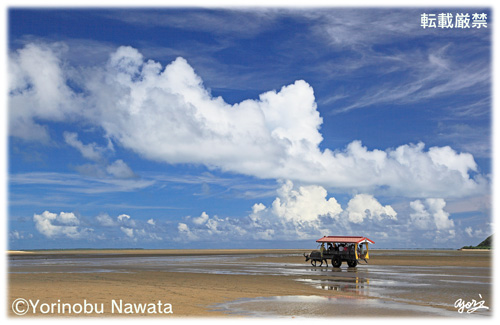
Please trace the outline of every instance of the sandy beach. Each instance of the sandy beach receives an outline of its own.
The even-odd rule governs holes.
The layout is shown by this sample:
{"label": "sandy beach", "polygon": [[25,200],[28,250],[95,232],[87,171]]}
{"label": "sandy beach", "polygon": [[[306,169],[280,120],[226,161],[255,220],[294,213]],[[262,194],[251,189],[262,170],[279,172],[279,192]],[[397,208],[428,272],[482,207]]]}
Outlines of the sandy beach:
{"label": "sandy beach", "polygon": [[[374,316],[434,316],[466,317],[491,315],[492,295],[491,252],[413,250],[409,251],[373,250],[368,264],[349,269],[344,263],[340,269],[324,266],[315,268],[305,262],[302,254],[310,250],[124,250],[68,251],[9,252],[8,299],[11,305],[19,298],[45,305],[43,310],[32,308],[23,316],[125,317],[144,315],[151,317],[233,317],[260,316],[283,317]],[[454,305],[457,300],[479,300],[479,294],[490,309],[483,308],[474,313],[458,313]],[[147,312],[122,313],[112,309],[112,304],[119,301],[124,304],[142,304],[152,308]],[[72,305],[86,303],[103,307],[103,312],[79,313],[61,309],[62,304]],[[13,310],[9,309],[9,316],[17,317]],[[52,310],[47,309],[53,304]]]}

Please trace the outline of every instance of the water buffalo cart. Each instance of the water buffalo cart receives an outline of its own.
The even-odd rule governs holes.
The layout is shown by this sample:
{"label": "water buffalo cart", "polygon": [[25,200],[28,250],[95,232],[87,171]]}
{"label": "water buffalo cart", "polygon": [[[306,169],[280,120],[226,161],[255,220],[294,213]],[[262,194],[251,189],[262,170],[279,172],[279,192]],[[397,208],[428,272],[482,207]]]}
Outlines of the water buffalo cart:
{"label": "water buffalo cart", "polygon": [[304,254],[306,261],[310,261],[311,265],[315,266],[322,266],[324,261],[327,267],[329,259],[333,267],[338,268],[341,266],[342,262],[347,262],[348,267],[356,267],[359,261],[363,261],[367,264],[369,258],[368,245],[376,243],[366,237],[358,236],[325,236],[315,241],[320,244],[320,249],[313,251],[308,255]]}

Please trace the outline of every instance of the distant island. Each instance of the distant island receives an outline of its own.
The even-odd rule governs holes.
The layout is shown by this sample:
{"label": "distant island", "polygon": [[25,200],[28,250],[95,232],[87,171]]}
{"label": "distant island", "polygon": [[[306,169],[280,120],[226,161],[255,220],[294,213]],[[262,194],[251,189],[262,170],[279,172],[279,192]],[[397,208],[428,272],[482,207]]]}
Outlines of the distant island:
{"label": "distant island", "polygon": [[460,249],[492,249],[492,236],[494,235],[491,235],[488,237],[476,246],[465,246]]}

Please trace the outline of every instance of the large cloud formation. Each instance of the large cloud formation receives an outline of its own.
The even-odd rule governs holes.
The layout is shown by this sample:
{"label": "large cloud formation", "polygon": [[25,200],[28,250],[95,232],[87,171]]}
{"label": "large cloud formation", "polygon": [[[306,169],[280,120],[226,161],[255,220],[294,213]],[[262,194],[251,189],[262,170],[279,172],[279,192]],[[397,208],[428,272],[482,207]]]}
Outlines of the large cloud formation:
{"label": "large cloud formation", "polygon": [[188,217],[182,222],[178,223],[177,229],[180,236],[190,240],[214,240],[214,238],[229,240],[245,239],[254,240],[290,240],[290,238],[307,239],[334,233],[351,233],[354,228],[356,232],[374,233],[380,229],[390,227],[397,219],[397,212],[389,205],[382,206],[373,196],[365,194],[357,194],[349,201],[345,210],[341,206],[334,197],[328,197],[327,191],[323,187],[314,185],[302,186],[294,185],[290,180],[283,183],[277,191],[277,196],[269,207],[261,203],[254,204],[250,214],[242,218],[221,218],[217,216],[209,216],[205,211],[197,218]]}
{"label": "large cloud formation", "polygon": [[[145,59],[137,49],[125,46],[117,49],[103,66],[90,67],[71,67],[63,61],[65,45],[29,44],[10,55],[9,76],[10,135],[26,139],[47,141],[49,135],[42,121],[60,121],[82,119],[103,129],[107,138],[151,160],[170,163],[195,163],[222,170],[269,179],[289,179],[307,184],[316,184],[331,189],[355,190],[366,193],[378,190],[387,195],[395,194],[415,198],[428,197],[457,198],[487,191],[488,181],[479,172],[473,157],[470,153],[458,153],[449,147],[434,147],[426,150],[423,143],[403,145],[385,150],[369,150],[358,141],[354,141],[342,149],[320,149],[322,119],[317,109],[313,88],[306,82],[299,80],[278,90],[264,93],[254,100],[246,100],[231,106],[220,97],[213,97],[202,81],[185,59],[179,57],[164,68],[160,63]],[[73,146],[77,145],[74,138],[67,134],[66,139]]]}

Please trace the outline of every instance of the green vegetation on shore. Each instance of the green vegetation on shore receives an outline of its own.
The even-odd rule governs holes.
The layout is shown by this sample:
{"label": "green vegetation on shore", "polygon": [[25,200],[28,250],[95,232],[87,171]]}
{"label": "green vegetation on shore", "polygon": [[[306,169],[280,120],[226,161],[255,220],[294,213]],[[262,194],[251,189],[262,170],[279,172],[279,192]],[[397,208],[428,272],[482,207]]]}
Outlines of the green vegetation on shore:
{"label": "green vegetation on shore", "polygon": [[492,249],[492,236],[494,235],[491,235],[488,237],[476,246],[465,246],[461,248],[463,249]]}

